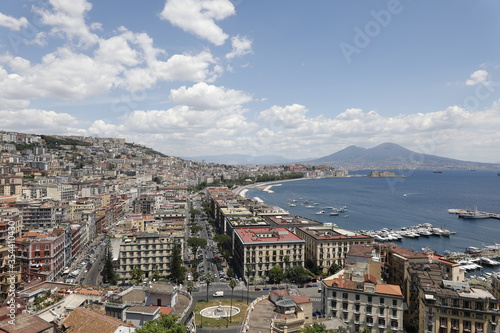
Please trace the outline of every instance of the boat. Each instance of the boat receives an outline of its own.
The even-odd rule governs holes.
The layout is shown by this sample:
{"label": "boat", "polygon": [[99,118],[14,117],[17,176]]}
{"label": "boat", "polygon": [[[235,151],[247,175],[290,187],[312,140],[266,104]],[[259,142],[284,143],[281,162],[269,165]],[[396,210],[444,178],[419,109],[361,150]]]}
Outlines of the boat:
{"label": "boat", "polygon": [[312,208],[316,208],[312,205],[308,205],[304,207],[311,209]]}
{"label": "boat", "polygon": [[481,257],[479,261],[483,264],[486,265],[491,266],[495,266],[500,265],[500,262],[496,260],[491,259],[486,257]]}
{"label": "boat", "polygon": [[486,219],[490,217],[488,214],[481,212],[477,211],[467,211],[463,213],[458,214],[459,219],[460,218],[467,219]]}
{"label": "boat", "polygon": [[325,213],[325,211],[323,210],[321,210],[315,213],[318,215],[320,215]]}
{"label": "boat", "polygon": [[291,204],[290,202],[289,207],[296,207],[296,204],[292,203]]}
{"label": "boat", "polygon": [[442,171],[438,170],[433,170],[433,173],[442,173]]}
{"label": "boat", "polygon": [[339,214],[339,212],[335,210],[331,212],[328,214],[331,216],[338,216]]}

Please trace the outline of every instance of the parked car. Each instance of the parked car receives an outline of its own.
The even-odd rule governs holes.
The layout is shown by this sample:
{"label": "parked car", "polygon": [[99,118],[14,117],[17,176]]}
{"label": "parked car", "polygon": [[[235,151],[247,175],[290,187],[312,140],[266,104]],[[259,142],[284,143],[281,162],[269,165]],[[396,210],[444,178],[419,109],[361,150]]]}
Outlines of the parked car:
{"label": "parked car", "polygon": [[269,290],[271,289],[267,287],[265,287],[261,289],[265,290]]}

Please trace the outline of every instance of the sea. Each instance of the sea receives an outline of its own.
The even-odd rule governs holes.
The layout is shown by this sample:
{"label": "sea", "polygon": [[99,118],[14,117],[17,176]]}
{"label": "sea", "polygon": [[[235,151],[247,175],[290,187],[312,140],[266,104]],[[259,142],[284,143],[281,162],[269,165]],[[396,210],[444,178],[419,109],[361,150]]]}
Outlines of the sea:
{"label": "sea", "polygon": [[[403,227],[413,226],[424,223],[430,223],[435,227],[445,228],[457,233],[448,237],[435,237],[404,238],[396,243],[420,253],[425,248],[430,248],[440,255],[450,252],[463,252],[470,246],[481,248],[500,243],[500,219],[463,219],[454,214],[449,214],[448,209],[460,209],[477,210],[492,213],[500,213],[500,177],[497,170],[443,170],[439,173],[429,170],[392,170],[401,177],[366,177],[370,170],[349,171],[351,177],[322,178],[273,183],[265,191],[261,188],[251,188],[244,195],[248,198],[259,198],[267,203],[284,208],[292,215],[298,215],[324,223],[333,223],[342,228],[352,231],[390,229],[399,230]],[[329,215],[330,207],[343,207],[347,205],[347,212],[334,216]],[[325,210],[325,214],[315,214],[321,210]],[[288,206],[293,202],[295,207]],[[315,208],[306,208],[311,205]]]}

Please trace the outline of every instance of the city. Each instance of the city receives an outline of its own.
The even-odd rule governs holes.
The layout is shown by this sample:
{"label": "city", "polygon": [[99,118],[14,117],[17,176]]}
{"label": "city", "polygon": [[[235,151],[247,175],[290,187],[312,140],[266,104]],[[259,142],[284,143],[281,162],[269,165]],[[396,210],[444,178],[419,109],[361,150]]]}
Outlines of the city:
{"label": "city", "polygon": [[[144,147],[113,138],[42,136],[13,132],[0,132],[1,157],[0,168],[0,231],[2,270],[0,276],[3,319],[0,328],[8,333],[23,325],[34,325],[33,332],[70,332],[75,325],[89,332],[105,322],[112,322],[115,331],[148,329],[146,323],[170,314],[190,332],[218,329],[234,332],[293,332],[314,324],[338,331],[367,332],[499,332],[500,278],[492,274],[490,284],[469,281],[461,264],[434,253],[416,252],[393,243],[377,242],[374,237],[290,214],[285,209],[242,196],[246,189],[265,181],[321,177],[346,176],[329,167],[299,165],[283,166],[231,166],[189,161],[161,154]],[[500,257],[500,249],[494,248],[493,253]]]}

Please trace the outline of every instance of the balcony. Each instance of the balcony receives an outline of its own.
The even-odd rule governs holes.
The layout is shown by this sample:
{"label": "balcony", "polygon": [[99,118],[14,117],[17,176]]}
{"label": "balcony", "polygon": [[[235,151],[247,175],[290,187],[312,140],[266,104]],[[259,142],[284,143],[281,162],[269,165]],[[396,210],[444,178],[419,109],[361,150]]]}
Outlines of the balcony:
{"label": "balcony", "polygon": [[383,329],[387,328],[386,327],[386,325],[379,324],[378,327],[378,328]]}

